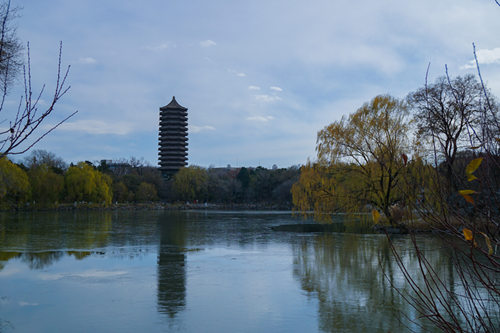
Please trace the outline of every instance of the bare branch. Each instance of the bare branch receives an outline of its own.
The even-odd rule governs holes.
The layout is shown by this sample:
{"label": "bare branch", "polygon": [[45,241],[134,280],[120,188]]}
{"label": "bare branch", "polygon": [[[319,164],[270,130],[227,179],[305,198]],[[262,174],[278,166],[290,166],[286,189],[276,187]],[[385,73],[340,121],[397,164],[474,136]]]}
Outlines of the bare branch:
{"label": "bare branch", "polygon": [[66,86],[66,80],[69,74],[70,66],[67,67],[63,74],[61,72],[62,48],[62,41],[60,44],[57,71],[57,76],[55,89],[48,107],[44,109],[39,109],[39,104],[45,89],[45,85],[43,85],[36,97],[33,97],[31,71],[30,49],[28,43],[27,48],[27,64],[24,69],[24,95],[20,101],[15,118],[9,122],[9,130],[1,133],[0,141],[1,145],[0,150],[0,157],[8,155],[22,154],[31,148],[37,143],[61,124],[76,114],[77,110],[47,130],[40,134],[35,134],[40,126],[52,113],[55,109],[56,104],[69,90],[71,86]]}

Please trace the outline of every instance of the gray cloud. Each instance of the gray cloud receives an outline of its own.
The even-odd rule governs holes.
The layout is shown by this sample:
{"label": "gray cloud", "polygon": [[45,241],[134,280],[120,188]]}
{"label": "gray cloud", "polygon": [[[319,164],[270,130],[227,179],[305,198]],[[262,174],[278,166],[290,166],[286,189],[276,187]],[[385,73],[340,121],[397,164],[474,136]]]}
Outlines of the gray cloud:
{"label": "gray cloud", "polygon": [[265,123],[270,121],[274,119],[276,119],[272,116],[251,116],[246,118],[246,120],[250,121],[261,122]]}
{"label": "gray cloud", "polygon": [[278,96],[266,94],[257,94],[259,95],[255,95],[255,99],[262,102],[269,103],[270,103],[282,100],[282,98]]}
{"label": "gray cloud", "polygon": [[189,128],[189,132],[192,133],[198,133],[208,131],[215,131],[215,127],[208,125],[199,126],[195,125],[190,125]]}
{"label": "gray cloud", "polygon": [[147,46],[145,47],[147,50],[156,51],[160,51],[169,49],[177,47],[176,46],[176,44],[171,42],[164,42],[154,45]]}
{"label": "gray cloud", "polygon": [[200,46],[205,48],[212,47],[218,45],[213,40],[207,39],[209,40],[205,40],[200,42]]}
{"label": "gray cloud", "polygon": [[81,64],[93,64],[97,63],[97,60],[95,58],[91,57],[81,57],[83,58],[79,58],[78,62]]}
{"label": "gray cloud", "polygon": [[58,129],[63,131],[78,132],[84,132],[90,134],[100,135],[105,134],[110,134],[125,135],[130,134],[133,130],[133,124],[129,123],[121,122],[116,122],[110,123],[103,121],[90,119],[86,120],[68,121],[59,126]]}

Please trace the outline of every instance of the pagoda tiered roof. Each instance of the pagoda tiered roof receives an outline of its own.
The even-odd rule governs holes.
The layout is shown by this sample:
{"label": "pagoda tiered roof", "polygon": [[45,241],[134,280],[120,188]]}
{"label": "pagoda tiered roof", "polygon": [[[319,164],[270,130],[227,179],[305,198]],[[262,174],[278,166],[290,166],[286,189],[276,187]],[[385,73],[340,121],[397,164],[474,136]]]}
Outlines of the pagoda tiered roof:
{"label": "pagoda tiered roof", "polygon": [[187,165],[188,148],[187,127],[187,109],[179,104],[173,96],[171,103],[160,108],[159,137],[159,161],[160,169],[165,176],[172,176],[181,168]]}

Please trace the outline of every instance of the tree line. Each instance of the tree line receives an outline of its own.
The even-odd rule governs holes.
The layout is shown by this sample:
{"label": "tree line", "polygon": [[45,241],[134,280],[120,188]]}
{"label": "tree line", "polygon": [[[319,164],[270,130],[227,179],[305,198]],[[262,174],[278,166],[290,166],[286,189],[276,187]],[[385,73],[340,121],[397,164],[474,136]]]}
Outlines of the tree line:
{"label": "tree line", "polygon": [[233,168],[229,166],[224,168],[205,168],[194,166],[183,168],[170,179],[165,179],[157,167],[153,167],[146,162],[135,158],[96,162],[85,161],[69,165],[54,154],[43,150],[34,150],[18,164],[5,157],[0,158],[0,209],[25,208],[55,208],[63,204],[81,204],[106,207],[114,203],[126,203],[130,204],[150,202],[191,203],[212,203],[228,205],[240,204],[291,208],[292,197],[290,190],[299,177],[299,167],[266,169],[262,167],[250,168]]}
{"label": "tree line", "polygon": [[300,171],[298,166],[286,168],[278,168],[274,166],[270,169],[259,166],[255,168],[233,168],[229,166],[225,168],[203,168],[195,166],[190,166],[179,171],[172,179],[170,193],[174,196],[169,199],[194,202],[210,202],[220,204],[255,204],[261,206],[285,208],[290,209],[292,204],[291,187],[298,180]]}

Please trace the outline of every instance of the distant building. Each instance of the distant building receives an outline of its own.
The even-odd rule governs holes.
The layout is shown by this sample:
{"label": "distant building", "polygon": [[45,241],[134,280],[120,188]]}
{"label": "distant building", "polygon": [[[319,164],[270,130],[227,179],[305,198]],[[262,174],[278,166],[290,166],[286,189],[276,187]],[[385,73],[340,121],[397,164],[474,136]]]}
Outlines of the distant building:
{"label": "distant building", "polygon": [[167,105],[160,108],[159,139],[159,168],[163,175],[169,177],[175,174],[181,168],[187,165],[187,154],[188,136],[187,125],[187,109],[176,102],[175,96],[171,102]]}

